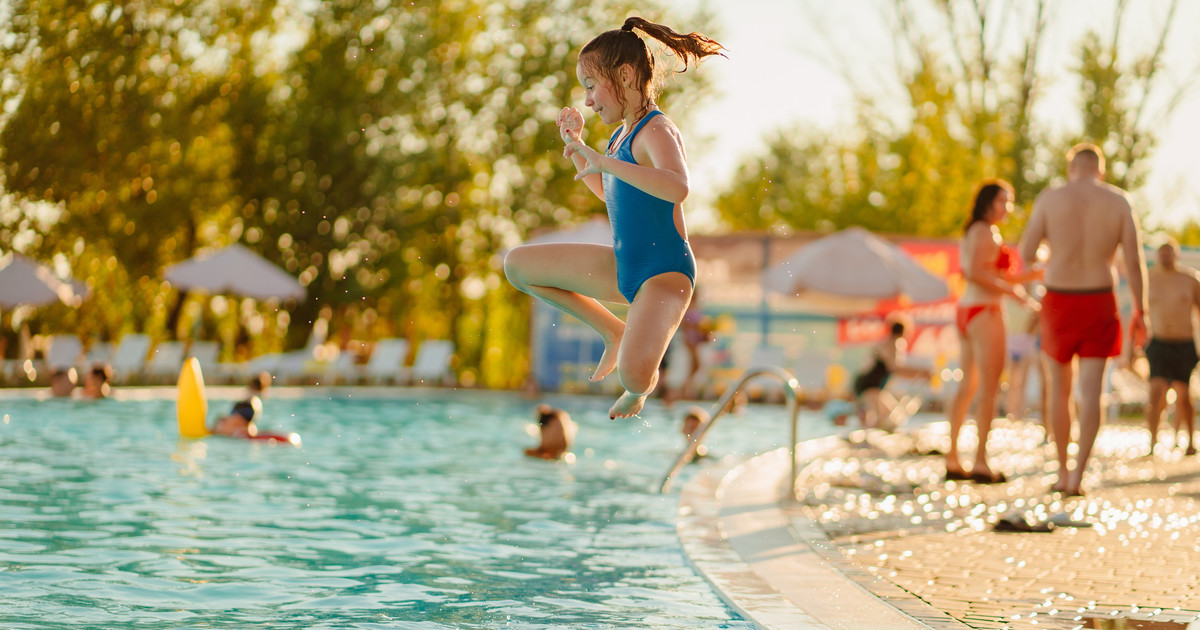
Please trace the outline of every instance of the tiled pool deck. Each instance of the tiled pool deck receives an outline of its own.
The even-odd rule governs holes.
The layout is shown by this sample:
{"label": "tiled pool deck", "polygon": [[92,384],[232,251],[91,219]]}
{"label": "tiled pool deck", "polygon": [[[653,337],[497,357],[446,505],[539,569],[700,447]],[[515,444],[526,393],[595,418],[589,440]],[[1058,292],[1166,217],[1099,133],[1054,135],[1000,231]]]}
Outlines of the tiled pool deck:
{"label": "tiled pool deck", "polygon": [[[695,475],[681,493],[678,532],[691,562],[741,614],[763,628],[1143,628],[1149,630],[1200,628],[1200,460],[1162,442],[1155,458],[1145,457],[1149,437],[1143,426],[1115,424],[1102,428],[1085,483],[1086,497],[1066,499],[1050,492],[1055,467],[1053,446],[1044,443],[1040,424],[998,420],[991,439],[993,468],[1009,473],[1009,482],[993,485],[945,481],[942,457],[936,453],[948,444],[945,422],[934,422],[903,433],[824,438],[803,444],[797,455],[802,467],[795,495],[787,493],[787,450],[777,450],[736,465],[712,466]],[[1091,527],[1057,527],[1048,533],[993,531],[995,522],[1020,511],[1034,524],[1055,518],[1091,523]],[[964,430],[965,464],[974,453],[974,433]]]}

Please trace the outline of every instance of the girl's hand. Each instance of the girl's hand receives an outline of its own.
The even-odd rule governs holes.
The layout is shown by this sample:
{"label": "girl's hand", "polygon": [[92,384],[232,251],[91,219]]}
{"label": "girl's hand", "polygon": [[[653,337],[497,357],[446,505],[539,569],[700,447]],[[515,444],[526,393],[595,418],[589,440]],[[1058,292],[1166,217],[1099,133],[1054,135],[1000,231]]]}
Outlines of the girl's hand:
{"label": "girl's hand", "polygon": [[574,155],[578,155],[582,157],[586,160],[586,164],[579,169],[574,179],[578,181],[591,174],[603,174],[601,162],[604,158],[600,153],[578,140],[573,140],[567,144],[564,150],[564,156],[569,159]]}
{"label": "girl's hand", "polygon": [[566,107],[561,110],[556,119],[556,125],[559,127],[560,135],[564,142],[569,144],[580,140],[584,121],[581,113],[576,109],[572,107]]}

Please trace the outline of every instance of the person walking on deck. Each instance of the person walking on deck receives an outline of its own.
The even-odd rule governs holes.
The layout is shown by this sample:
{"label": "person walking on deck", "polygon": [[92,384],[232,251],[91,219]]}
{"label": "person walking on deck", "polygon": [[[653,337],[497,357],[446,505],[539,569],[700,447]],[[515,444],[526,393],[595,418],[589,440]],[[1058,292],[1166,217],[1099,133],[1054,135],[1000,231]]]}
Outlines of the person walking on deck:
{"label": "person walking on deck", "polygon": [[[1103,182],[1104,160],[1099,147],[1081,143],[1068,152],[1068,182],[1040,193],[1020,243],[1021,256],[1030,266],[1037,261],[1038,248],[1045,242],[1050,251],[1045,270],[1046,293],[1041,308],[1042,348],[1049,366],[1050,414],[1059,468],[1058,479],[1052,489],[1070,496],[1082,495],[1083,476],[1102,420],[1101,391],[1108,360],[1121,352],[1122,334],[1115,293],[1117,278],[1114,267],[1117,251],[1122,252],[1132,305],[1131,338],[1136,339],[1145,335],[1145,265],[1142,253],[1140,228],[1124,190]],[[1078,356],[1079,399],[1076,406],[1079,423],[1078,449],[1073,470],[1068,468],[1068,447],[1071,440],[1073,380],[1076,376],[1071,360]]]}
{"label": "person walking on deck", "polygon": [[1150,372],[1150,389],[1147,413],[1150,436],[1150,454],[1154,453],[1161,416],[1165,408],[1167,390],[1174,390],[1176,394],[1176,434],[1181,423],[1187,438],[1186,455],[1196,455],[1194,410],[1189,389],[1191,375],[1198,362],[1192,319],[1193,313],[1200,312],[1200,281],[1195,270],[1177,266],[1178,244],[1168,238],[1157,250],[1158,264],[1148,272],[1148,314],[1150,322],[1150,340],[1145,350]]}
{"label": "person walking on deck", "polygon": [[[1011,212],[1015,196],[1011,184],[1002,180],[990,180],[980,185],[960,246],[960,254],[966,286],[957,306],[956,323],[961,346],[961,362],[965,373],[948,411],[950,445],[946,457],[946,478],[951,479],[970,479],[979,483],[997,483],[1006,481],[1005,474],[992,470],[987,459],[987,444],[996,409],[997,393],[1006,358],[1006,338],[1002,299],[1007,295],[1020,301],[1032,311],[1038,307],[1025,292],[1022,284],[1040,277],[1040,268],[1018,273],[1019,265],[1015,255],[1002,240],[998,226]],[[973,467],[968,474],[959,460],[958,439],[971,401],[978,389],[979,397],[976,418],[978,445]]]}

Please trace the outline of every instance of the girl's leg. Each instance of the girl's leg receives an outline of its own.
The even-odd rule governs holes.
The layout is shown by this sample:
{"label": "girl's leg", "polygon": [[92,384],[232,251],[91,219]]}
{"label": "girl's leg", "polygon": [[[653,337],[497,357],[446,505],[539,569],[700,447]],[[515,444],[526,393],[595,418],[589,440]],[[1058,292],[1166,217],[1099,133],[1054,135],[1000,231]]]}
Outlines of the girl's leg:
{"label": "girl's leg", "polygon": [[1003,315],[998,311],[986,310],[975,318],[968,328],[968,332],[980,374],[980,395],[976,418],[979,440],[972,474],[995,477],[987,461],[987,445],[992,423],[996,414],[996,401],[1001,374],[1004,368],[1006,352],[1006,342]]}
{"label": "girl's leg", "polygon": [[948,417],[949,425],[949,446],[946,456],[946,465],[947,473],[959,474],[965,472],[960,461],[958,447],[958,440],[970,402],[975,392],[978,382],[978,371],[973,349],[969,339],[960,333],[960,360],[963,371],[963,376],[949,409]]}
{"label": "girl's leg", "polygon": [[505,273],[513,286],[579,319],[596,331],[605,342],[605,349],[598,365],[590,380],[599,381],[617,366],[618,351],[626,325],[597,300],[625,303],[618,289],[615,258],[613,247],[593,244],[567,243],[522,245],[509,252],[504,261]]}
{"label": "girl's leg", "polygon": [[659,365],[690,301],[693,288],[690,280],[681,273],[671,272],[652,277],[643,284],[630,307],[626,320],[623,339],[620,344],[617,363],[621,382],[626,391],[610,409],[610,418],[634,416],[639,413],[647,397],[657,384]]}

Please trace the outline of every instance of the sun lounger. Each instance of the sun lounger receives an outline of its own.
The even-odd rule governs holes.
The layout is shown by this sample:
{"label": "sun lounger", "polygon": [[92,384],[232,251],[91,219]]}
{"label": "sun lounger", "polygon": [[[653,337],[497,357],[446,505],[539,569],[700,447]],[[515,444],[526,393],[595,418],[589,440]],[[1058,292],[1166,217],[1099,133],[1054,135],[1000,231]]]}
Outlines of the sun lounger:
{"label": "sun lounger", "polygon": [[404,368],[409,352],[409,344],[407,339],[397,338],[381,339],[376,344],[363,370],[364,378],[371,384],[383,384],[399,382],[404,378]]}
{"label": "sun lounger", "polygon": [[114,381],[120,383],[126,383],[140,377],[145,366],[150,347],[151,339],[145,334],[126,334],[121,339],[113,355],[111,363],[114,373]]}
{"label": "sun lounger", "polygon": [[156,383],[167,383],[174,382],[178,377],[185,355],[185,342],[173,341],[165,341],[159,343],[154,349],[144,369],[147,379]]}
{"label": "sun lounger", "polygon": [[65,369],[75,367],[83,353],[82,344],[76,335],[55,335],[50,338],[50,345],[46,353],[46,366],[52,371],[58,369]]}
{"label": "sun lounger", "polygon": [[428,385],[437,384],[452,384],[454,380],[454,375],[451,369],[451,361],[455,348],[453,342],[448,340],[426,340],[420,346],[412,367],[410,383]]}

